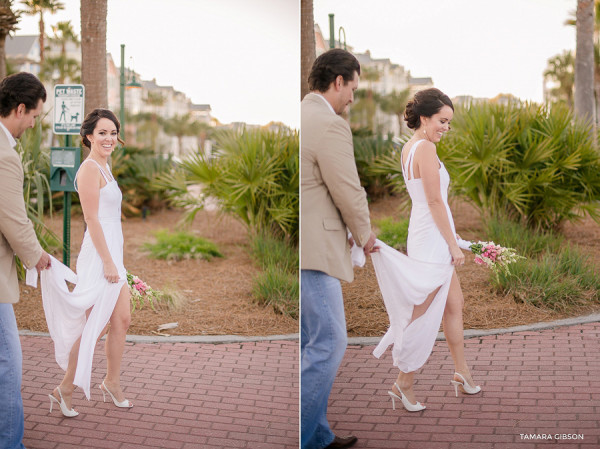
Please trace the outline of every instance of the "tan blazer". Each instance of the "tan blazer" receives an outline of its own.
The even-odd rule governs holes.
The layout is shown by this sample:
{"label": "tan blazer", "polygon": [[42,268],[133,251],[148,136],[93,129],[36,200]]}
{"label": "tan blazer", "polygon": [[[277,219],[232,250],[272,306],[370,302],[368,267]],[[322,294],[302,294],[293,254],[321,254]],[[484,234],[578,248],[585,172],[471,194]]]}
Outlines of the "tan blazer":
{"label": "tan blazer", "polygon": [[0,303],[16,303],[19,299],[19,290],[16,267],[15,254],[19,257],[27,268],[35,267],[42,254],[42,249],[37,238],[32,224],[27,215],[24,201],[23,188],[24,175],[19,155],[10,145],[4,130],[0,128]]}
{"label": "tan blazer", "polygon": [[339,279],[351,282],[354,276],[347,236],[347,227],[360,247],[369,240],[371,230],[366,193],[361,186],[355,163],[351,131],[348,123],[329,108],[324,99],[314,93],[307,94],[301,104],[301,268],[321,271]]}

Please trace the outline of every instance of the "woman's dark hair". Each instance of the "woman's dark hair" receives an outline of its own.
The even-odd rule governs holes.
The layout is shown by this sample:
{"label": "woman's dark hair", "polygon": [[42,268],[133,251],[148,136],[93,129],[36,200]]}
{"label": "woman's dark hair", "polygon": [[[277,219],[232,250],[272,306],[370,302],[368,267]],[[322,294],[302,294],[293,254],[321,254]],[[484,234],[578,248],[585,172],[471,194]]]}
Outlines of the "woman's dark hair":
{"label": "woman's dark hair", "polygon": [[308,86],[311,91],[326,92],[338,76],[342,76],[346,84],[354,79],[354,71],[360,76],[360,65],[356,57],[349,52],[341,49],[332,49],[318,56],[313,64],[308,80]]}
{"label": "woman's dark hair", "polygon": [[8,117],[13,110],[17,109],[20,104],[24,104],[27,112],[37,107],[40,99],[44,102],[46,101],[46,91],[43,85],[35,75],[25,72],[21,72],[6,77],[0,83],[0,117]]}
{"label": "woman's dark hair", "polygon": [[[91,144],[87,136],[92,135],[95,129],[97,124],[100,119],[105,118],[111,120],[115,124],[116,130],[118,135],[120,131],[120,124],[117,118],[113,112],[107,109],[96,108],[92,111],[86,116],[84,121],[81,127],[80,134],[82,138],[83,144],[87,147],[91,149]],[[119,143],[124,144],[120,137],[116,137]]]}
{"label": "woman's dark hair", "polygon": [[438,89],[434,88],[429,88],[416,93],[413,99],[408,102],[404,113],[404,119],[410,129],[418,129],[421,125],[420,116],[430,117],[437,113],[442,109],[444,105],[449,106],[454,112],[454,108],[452,102],[449,97]]}

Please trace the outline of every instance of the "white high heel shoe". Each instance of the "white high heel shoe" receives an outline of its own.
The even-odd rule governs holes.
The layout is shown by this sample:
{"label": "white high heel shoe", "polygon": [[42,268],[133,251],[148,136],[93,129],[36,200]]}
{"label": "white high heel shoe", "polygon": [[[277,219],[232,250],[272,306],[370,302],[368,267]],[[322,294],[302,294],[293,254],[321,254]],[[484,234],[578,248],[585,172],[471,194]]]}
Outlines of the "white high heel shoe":
{"label": "white high heel shoe", "polygon": [[454,378],[451,382],[452,385],[454,385],[456,397],[458,396],[458,386],[462,387],[463,392],[467,394],[475,394],[481,391],[481,390],[480,386],[477,386],[473,387],[469,385],[461,374],[456,372],[455,375],[459,377],[462,381],[463,382],[455,381]]}
{"label": "white high heel shoe", "polygon": [[106,394],[107,392],[115,405],[116,406],[122,408],[129,408],[133,407],[133,405],[130,401],[126,399],[122,401],[117,401],[117,400],[114,396],[108,389],[106,386],[104,380],[101,385],[98,387],[101,389],[103,396],[103,402],[106,402]]}
{"label": "white high heel shoe", "polygon": [[59,387],[56,387],[60,398],[60,402],[52,393],[48,395],[50,399],[50,414],[52,411],[54,401],[59,405],[60,410],[65,417],[74,417],[80,414],[72,408],[69,410],[66,405]]}
{"label": "white high heel shoe", "polygon": [[414,412],[424,410],[426,407],[419,402],[412,404],[405,396],[397,384],[398,383],[394,383],[394,385],[400,393],[401,397],[397,395],[392,391],[388,391],[388,395],[389,394],[392,400],[393,406],[393,410],[395,410],[395,400],[397,399],[401,400],[402,403],[406,410],[410,412]]}

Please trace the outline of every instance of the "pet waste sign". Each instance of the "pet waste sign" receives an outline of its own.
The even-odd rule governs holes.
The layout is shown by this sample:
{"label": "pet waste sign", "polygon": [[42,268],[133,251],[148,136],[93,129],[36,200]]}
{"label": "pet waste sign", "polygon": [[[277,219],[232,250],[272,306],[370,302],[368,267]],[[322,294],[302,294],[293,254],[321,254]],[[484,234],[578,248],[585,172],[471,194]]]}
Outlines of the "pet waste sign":
{"label": "pet waste sign", "polygon": [[54,109],[53,132],[56,134],[63,134],[68,135],[73,134],[78,135],[84,118],[84,86],[81,84],[73,84],[69,85],[63,84],[59,84],[54,86]]}

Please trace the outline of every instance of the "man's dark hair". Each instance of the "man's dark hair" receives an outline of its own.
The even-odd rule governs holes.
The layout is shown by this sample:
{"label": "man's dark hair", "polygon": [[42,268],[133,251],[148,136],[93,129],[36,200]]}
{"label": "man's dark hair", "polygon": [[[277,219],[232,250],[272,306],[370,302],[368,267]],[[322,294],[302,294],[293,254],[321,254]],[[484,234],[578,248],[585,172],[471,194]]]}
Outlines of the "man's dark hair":
{"label": "man's dark hair", "polygon": [[345,84],[353,80],[355,71],[360,76],[360,65],[356,57],[349,52],[341,49],[332,49],[318,56],[313,65],[308,79],[308,83],[310,91],[326,92],[338,76],[342,76]]}
{"label": "man's dark hair", "polygon": [[46,101],[46,90],[41,82],[35,75],[25,72],[21,72],[9,76],[3,79],[0,83],[0,117],[8,117],[13,110],[17,109],[20,104],[24,104],[27,112],[37,107],[40,99],[44,102]]}

